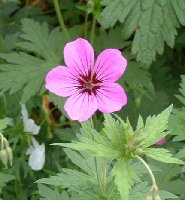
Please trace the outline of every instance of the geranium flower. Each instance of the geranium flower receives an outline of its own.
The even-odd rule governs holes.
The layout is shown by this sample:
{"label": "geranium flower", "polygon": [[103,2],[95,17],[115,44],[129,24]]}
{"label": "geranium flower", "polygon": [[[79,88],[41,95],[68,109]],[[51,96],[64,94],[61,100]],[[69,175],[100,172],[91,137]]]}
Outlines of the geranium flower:
{"label": "geranium flower", "polygon": [[29,133],[31,142],[31,144],[28,148],[26,154],[30,155],[28,162],[28,165],[34,170],[41,170],[43,167],[45,163],[45,145],[43,142],[40,146],[37,140],[35,139],[33,135],[38,135],[40,130],[40,126],[36,125],[34,121],[32,119],[28,118],[28,112],[26,108],[25,104],[21,104],[21,111],[23,120],[24,130],[25,132]]}
{"label": "geranium flower", "polygon": [[127,65],[127,61],[122,55],[120,51],[116,49],[107,49],[100,53],[100,54],[97,58],[95,65],[94,62],[94,51],[92,47],[88,41],[84,39],[80,38],[72,42],[67,43],[64,49],[64,60],[67,67],[63,66],[58,66],[53,69],[47,74],[46,79],[46,88],[51,92],[59,96],[64,97],[69,97],[65,103],[64,108],[67,113],[72,120],[77,120],[81,122],[87,120],[95,113],[97,109],[104,113],[111,113],[120,110],[127,102],[127,97],[123,88],[117,83],[115,83],[123,74]]}
{"label": "geranium flower", "polygon": [[28,112],[26,108],[25,104],[21,104],[21,112],[23,120],[24,128],[24,132],[28,132],[33,135],[37,135],[39,133],[40,127],[41,126],[36,125],[33,119],[28,118]]}
{"label": "geranium flower", "polygon": [[32,144],[27,150],[26,154],[30,155],[28,162],[28,165],[34,170],[41,170],[43,167],[45,163],[45,146],[43,142],[40,146],[37,140],[33,137],[31,137],[31,140]]}

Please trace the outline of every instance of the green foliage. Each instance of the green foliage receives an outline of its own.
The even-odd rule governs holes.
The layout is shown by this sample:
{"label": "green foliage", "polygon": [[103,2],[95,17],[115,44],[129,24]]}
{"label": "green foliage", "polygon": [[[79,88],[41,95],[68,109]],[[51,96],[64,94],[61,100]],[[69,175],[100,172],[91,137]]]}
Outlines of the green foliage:
{"label": "green foliage", "polygon": [[184,106],[180,109],[174,109],[172,114],[170,118],[169,125],[170,134],[176,136],[172,139],[175,141],[181,141],[185,140],[185,133],[184,135],[185,127],[185,95],[185,75],[181,76],[182,80],[182,84],[181,82],[180,87],[179,92],[180,90],[181,95],[177,95],[177,97],[181,102],[183,105]]}
{"label": "green foliage", "polygon": [[39,199],[42,200],[50,200],[52,199],[59,200],[63,199],[61,200],[75,200],[75,199],[77,200],[75,196],[69,197],[68,193],[64,191],[61,193],[56,190],[54,190],[44,185],[40,184],[38,186],[40,195],[44,198]]}
{"label": "green foliage", "polygon": [[7,183],[12,180],[16,178],[12,175],[0,173],[0,187],[2,187],[6,185],[6,183]]}
{"label": "green foliage", "polygon": [[1,54],[0,56],[8,62],[8,64],[1,64],[0,67],[1,72],[0,77],[2,83],[0,87],[4,92],[8,91],[12,94],[20,90],[23,92],[22,97],[22,103],[26,102],[31,97],[36,94],[40,93],[42,94],[45,90],[44,85],[44,78],[49,69],[51,69],[57,65],[61,62],[61,54],[64,42],[63,36],[59,31],[59,29],[55,29],[50,33],[47,23],[39,24],[39,23],[29,19],[24,19],[22,22],[22,29],[23,33],[20,37],[25,41],[17,43],[17,46],[23,49],[27,52],[31,52],[39,56],[37,57],[28,54],[23,51],[16,53],[5,54]]}
{"label": "green foliage", "polygon": [[132,167],[130,161],[123,158],[121,158],[115,163],[113,168],[112,173],[115,178],[115,183],[117,187],[119,192],[120,192],[122,199],[123,199],[127,200],[129,196],[130,190],[132,186],[135,182],[139,180],[138,176],[137,176],[135,171]]}
{"label": "green foliage", "polygon": [[10,125],[12,125],[12,119],[8,118],[3,118],[5,119],[0,119],[0,131],[4,130],[6,128]]}
{"label": "green foliage", "polygon": [[146,119],[145,126],[141,117],[139,117],[139,118],[137,126],[137,129],[140,133],[140,137],[141,137],[143,141],[142,144],[146,147],[150,146],[154,144],[167,134],[167,133],[164,132],[167,127],[168,123],[168,119],[170,115],[171,109],[172,111],[172,106],[169,107],[161,113],[156,116],[150,116]]}
{"label": "green foliage", "polygon": [[171,163],[184,164],[184,162],[176,158],[172,157],[172,155],[167,149],[159,148],[148,148],[146,152],[145,153],[147,156],[152,158],[153,159],[166,163]]}
{"label": "green foliage", "polygon": [[[111,172],[115,179],[115,184],[120,194],[123,199],[128,199],[130,190],[132,186],[135,182],[139,180],[138,176],[136,174],[136,170],[131,164],[132,159],[138,156],[145,155],[153,159],[158,160],[165,163],[170,163],[185,164],[180,159],[174,158],[168,150],[160,148],[161,149],[149,147],[155,143],[161,138],[168,134],[163,132],[167,129],[168,120],[172,107],[172,105],[165,110],[161,113],[156,116],[151,117],[149,116],[144,124],[143,120],[140,115],[135,132],[127,119],[126,123],[121,118],[117,116],[113,117],[110,115],[105,115],[104,127],[100,133],[99,133],[94,129],[90,127],[87,123],[82,125],[81,134],[78,134],[79,141],[74,141],[71,143],[56,143],[54,144],[80,151],[86,151],[98,157],[102,157],[106,159],[116,160],[112,169]],[[80,163],[87,166],[87,164],[79,160],[76,160],[72,157],[76,157],[74,153],[70,158],[79,166],[82,167]],[[51,179],[49,182],[51,183]]]}
{"label": "green foliage", "polygon": [[123,25],[123,34],[126,39],[134,32],[134,38],[132,46],[132,53],[136,55],[138,62],[139,60],[142,64],[149,65],[156,59],[156,53],[162,54],[164,50],[164,43],[165,41],[170,47],[174,47],[174,41],[177,34],[176,28],[179,27],[179,22],[181,25],[185,25],[185,0],[138,0],[117,0],[113,1],[109,0],[103,0],[102,3],[105,7],[102,13],[102,21],[101,23],[104,28],[112,27],[119,20]]}

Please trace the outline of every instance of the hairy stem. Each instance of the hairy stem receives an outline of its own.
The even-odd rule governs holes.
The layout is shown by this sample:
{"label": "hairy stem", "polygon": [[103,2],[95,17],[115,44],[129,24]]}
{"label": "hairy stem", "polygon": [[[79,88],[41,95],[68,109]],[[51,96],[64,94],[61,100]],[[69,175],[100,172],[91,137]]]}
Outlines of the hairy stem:
{"label": "hairy stem", "polygon": [[64,22],[60,9],[58,0],[53,0],[54,5],[58,20],[61,27],[62,31],[64,31],[65,34],[68,41],[70,41],[70,38],[66,28]]}
{"label": "hairy stem", "polygon": [[152,186],[157,187],[157,186],[154,174],[153,173],[149,166],[145,161],[145,160],[140,157],[141,156],[136,156],[144,165],[148,171],[152,181]]}

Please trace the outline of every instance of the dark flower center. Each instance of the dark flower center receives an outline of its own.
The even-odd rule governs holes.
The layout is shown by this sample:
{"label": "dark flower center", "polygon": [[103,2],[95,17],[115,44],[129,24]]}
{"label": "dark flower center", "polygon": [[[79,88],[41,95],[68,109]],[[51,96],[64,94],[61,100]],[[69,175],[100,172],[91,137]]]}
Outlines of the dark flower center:
{"label": "dark flower center", "polygon": [[101,84],[101,81],[98,80],[96,76],[96,74],[91,75],[93,74],[90,71],[87,76],[85,76],[81,75],[81,79],[79,80],[81,87],[80,85],[81,92],[88,92],[89,94],[93,93],[96,94],[96,90],[100,88]]}

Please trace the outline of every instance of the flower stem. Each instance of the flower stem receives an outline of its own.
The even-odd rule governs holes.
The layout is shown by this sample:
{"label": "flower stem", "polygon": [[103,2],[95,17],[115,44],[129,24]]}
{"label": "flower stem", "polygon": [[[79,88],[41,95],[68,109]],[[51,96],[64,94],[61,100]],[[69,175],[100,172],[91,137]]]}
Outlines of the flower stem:
{"label": "flower stem", "polygon": [[90,37],[91,44],[94,44],[94,38],[95,32],[96,20],[94,16],[93,17],[92,25],[91,34],[91,39]]}
{"label": "flower stem", "polygon": [[152,181],[152,186],[157,187],[157,186],[154,174],[153,173],[149,166],[145,161],[145,160],[140,157],[141,156],[136,156],[144,165],[148,171]]}
{"label": "flower stem", "polygon": [[86,12],[85,17],[84,31],[84,36],[87,40],[88,30],[88,12]]}
{"label": "flower stem", "polygon": [[[99,175],[98,170],[98,166],[96,157],[94,157],[94,161],[96,173],[97,177],[98,183],[100,187],[101,192],[104,193],[104,188],[103,190],[102,182]],[[90,118],[91,126],[94,130],[94,128],[93,117],[92,119],[92,117]],[[93,140],[94,140],[94,136],[92,135]]]}
{"label": "flower stem", "polygon": [[111,200],[109,199],[111,198],[113,193],[116,188],[116,185],[114,184],[107,196],[107,200]]}
{"label": "flower stem", "polygon": [[70,41],[70,38],[66,28],[64,22],[60,9],[58,0],[53,0],[54,5],[58,20],[62,30],[63,30],[65,34],[68,41]]}

